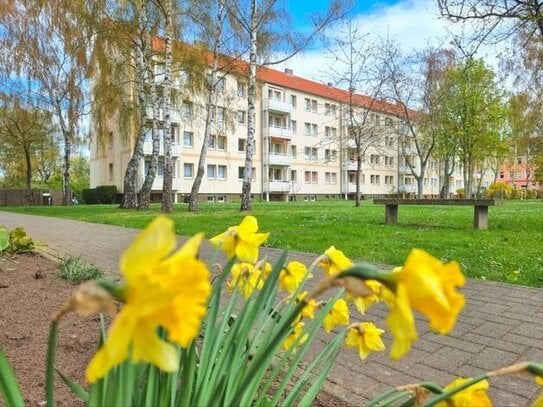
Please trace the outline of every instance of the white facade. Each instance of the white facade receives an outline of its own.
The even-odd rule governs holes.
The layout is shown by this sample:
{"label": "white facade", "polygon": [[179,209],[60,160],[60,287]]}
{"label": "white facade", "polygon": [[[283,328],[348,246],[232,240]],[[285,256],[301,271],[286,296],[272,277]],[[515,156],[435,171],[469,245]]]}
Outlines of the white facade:
{"label": "white facade", "polygon": [[[304,200],[352,198],[356,190],[356,163],[353,159],[353,141],[349,139],[344,91],[294,76],[291,71],[282,72],[266,69],[259,75],[261,82],[257,92],[254,173],[251,192],[254,198],[269,200]],[[208,148],[205,173],[200,189],[200,199],[211,201],[239,200],[243,175],[247,129],[247,93],[245,78],[230,73],[225,75],[214,109],[212,136]],[[394,105],[381,104],[381,109],[370,114],[375,134],[373,141],[366,146],[362,166],[360,192],[365,197],[380,196],[400,193],[411,195],[417,192],[416,181],[404,160],[409,159],[417,166],[415,156],[406,157],[403,152],[409,152],[397,130],[402,124],[394,113]],[[204,133],[205,113],[203,95],[187,95],[173,108],[172,125],[174,130],[173,151],[173,190],[176,202],[181,202],[189,195],[196,173]],[[133,141],[122,141],[116,132],[115,121],[112,117],[106,125],[110,130],[107,146],[98,146],[95,137],[91,137],[91,188],[101,185],[116,185],[119,192],[123,190],[124,173],[133,149]],[[439,192],[439,167],[428,165],[424,193],[436,196]],[[138,190],[142,183],[151,153],[150,130],[138,172]],[[153,187],[151,200],[159,200],[162,188],[161,163]],[[174,84],[181,85],[182,78],[174,78]],[[456,190],[457,184],[453,182],[450,188]]]}

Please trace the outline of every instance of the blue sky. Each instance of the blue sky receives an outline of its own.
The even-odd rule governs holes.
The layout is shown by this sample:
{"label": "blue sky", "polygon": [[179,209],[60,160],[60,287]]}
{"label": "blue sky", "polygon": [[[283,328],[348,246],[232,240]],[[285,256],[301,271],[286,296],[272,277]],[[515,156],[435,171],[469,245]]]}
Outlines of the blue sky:
{"label": "blue sky", "polygon": [[[374,41],[381,37],[390,36],[402,50],[408,52],[412,50],[425,48],[429,45],[449,46],[454,33],[460,33],[460,26],[452,24],[440,18],[435,0],[355,0],[354,10],[348,17],[353,23],[368,34],[368,41]],[[326,56],[326,50],[318,43],[308,48],[303,54],[295,57],[278,67],[282,69],[286,67],[293,69],[295,74],[323,82],[327,82],[326,74],[328,70],[329,60]],[[325,0],[285,0],[285,4],[291,15],[296,30],[303,30],[307,20],[308,13],[324,10],[329,2]],[[478,55],[484,58],[492,65],[496,65],[496,55],[497,50],[492,47],[483,47]],[[336,35],[342,31],[341,22],[330,28],[327,33]]]}

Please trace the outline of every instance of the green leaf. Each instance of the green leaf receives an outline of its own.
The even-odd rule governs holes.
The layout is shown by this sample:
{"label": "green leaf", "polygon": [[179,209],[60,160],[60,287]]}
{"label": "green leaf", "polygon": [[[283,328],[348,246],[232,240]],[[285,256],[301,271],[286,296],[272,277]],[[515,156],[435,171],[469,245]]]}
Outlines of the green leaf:
{"label": "green leaf", "polygon": [[1,394],[7,407],[13,407],[24,406],[24,402],[21,391],[16,378],[2,350],[0,348],[0,396]]}
{"label": "green leaf", "polygon": [[0,226],[0,252],[4,251],[10,247],[9,234],[8,230],[4,227]]}
{"label": "green leaf", "polygon": [[81,399],[87,404],[88,404],[89,400],[89,393],[77,383],[70,378],[61,373],[58,369],[55,368],[55,370],[62,380],[70,389],[73,393]]}

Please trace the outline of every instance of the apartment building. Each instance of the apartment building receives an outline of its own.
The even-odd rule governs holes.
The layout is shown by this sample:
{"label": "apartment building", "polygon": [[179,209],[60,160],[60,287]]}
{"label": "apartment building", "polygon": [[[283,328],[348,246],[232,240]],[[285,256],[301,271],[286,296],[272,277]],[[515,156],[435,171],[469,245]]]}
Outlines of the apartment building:
{"label": "apartment building", "polygon": [[[258,72],[259,87],[256,108],[256,126],[252,194],[254,199],[289,201],[327,199],[352,199],[356,190],[356,175],[355,144],[352,138],[353,125],[349,111],[349,92],[334,87],[296,76],[291,70],[280,71],[262,67]],[[418,168],[413,143],[402,129],[401,110],[398,105],[370,99],[362,95],[354,95],[354,114],[364,118],[364,125],[371,136],[365,142],[359,190],[364,198],[394,194],[414,195],[417,191],[416,179],[411,175],[410,165]],[[243,177],[247,131],[247,86],[245,77],[232,72],[223,74],[218,87],[219,92],[212,111],[213,117],[211,137],[209,141],[205,175],[200,190],[200,200],[219,202],[239,199]],[[196,172],[204,133],[205,113],[205,97],[197,94],[188,94],[174,106],[172,114],[173,146],[173,184],[174,202],[182,202],[189,196]],[[106,124],[109,130],[107,146],[101,146],[91,135],[91,187],[102,185],[115,185],[122,193],[124,173],[132,152],[134,140],[123,140],[119,137],[113,117]],[[426,195],[437,195],[439,191],[439,169],[436,163],[428,169],[424,190]],[[152,147],[150,128],[144,146],[144,154],[138,169],[138,189],[143,182],[150,160]],[[159,200],[161,195],[163,163],[159,161],[158,173],[152,188],[152,200]],[[173,81],[181,89],[189,79],[182,71]],[[453,181],[451,190],[459,185]]]}

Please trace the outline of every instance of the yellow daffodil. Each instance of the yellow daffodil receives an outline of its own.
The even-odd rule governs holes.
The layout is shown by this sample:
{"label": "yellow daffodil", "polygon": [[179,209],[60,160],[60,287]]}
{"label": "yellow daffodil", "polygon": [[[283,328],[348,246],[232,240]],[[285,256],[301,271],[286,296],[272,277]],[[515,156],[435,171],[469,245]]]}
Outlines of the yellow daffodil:
{"label": "yellow daffodil", "polygon": [[[535,401],[532,405],[532,407],[543,407],[543,394],[541,394]],[[535,378],[535,382],[540,386],[543,386],[543,376],[536,376]]]}
{"label": "yellow daffodil", "polygon": [[237,256],[238,259],[243,262],[255,263],[258,258],[258,249],[261,244],[267,240],[269,233],[257,233],[258,229],[258,224],[256,218],[252,216],[246,216],[238,226],[229,227],[228,230],[210,239],[211,244],[225,252],[228,257]]}
{"label": "yellow daffodil", "polygon": [[370,308],[373,304],[379,302],[380,299],[379,294],[381,290],[382,284],[375,280],[368,280],[364,282],[366,286],[374,293],[371,295],[360,297],[353,297],[348,294],[348,300],[352,300],[355,305],[357,309],[361,314],[365,314],[366,310]]}
{"label": "yellow daffodil", "polygon": [[[314,317],[314,313],[317,306],[317,303],[315,299],[311,298],[310,300],[306,300],[306,303],[304,307],[301,312],[301,316],[306,318],[313,319]],[[306,297],[308,293],[307,291],[303,291],[297,298],[298,301],[300,301]]]}
{"label": "yellow daffodil", "polygon": [[[448,400],[437,403],[436,407],[483,407],[492,406],[492,402],[487,393],[489,386],[488,380],[483,380],[455,394]],[[454,389],[470,379],[462,378],[457,378],[444,388],[444,392]]]}
{"label": "yellow daffodil", "polygon": [[308,333],[302,335],[303,327],[306,325],[302,322],[296,322],[293,326],[291,333],[289,335],[284,341],[282,345],[283,349],[288,350],[299,337],[299,340],[297,346],[305,343],[308,338]]}
{"label": "yellow daffodil", "polygon": [[253,265],[249,263],[238,263],[233,265],[232,270],[231,268],[232,280],[228,284],[228,288],[231,290],[235,288],[243,295],[245,299],[249,298],[255,289],[261,289],[265,283],[261,277],[261,271]]}
{"label": "yellow daffodil", "polygon": [[421,249],[413,249],[409,255],[403,267],[394,271],[393,276],[396,288],[392,310],[387,319],[387,323],[394,338],[391,351],[391,357],[395,359],[399,358],[409,351],[412,342],[417,339],[417,335],[412,310],[417,310],[429,318],[430,328],[441,334],[449,332],[453,327],[460,311],[465,303],[464,296],[456,291],[456,288],[465,284],[465,278],[461,272],[458,263],[454,262],[444,264]]}
{"label": "yellow daffodil", "polygon": [[349,329],[345,342],[346,346],[358,349],[359,355],[362,360],[366,359],[370,352],[375,351],[384,351],[385,346],[380,336],[384,333],[384,330],[377,328],[372,322],[363,322]]}
{"label": "yellow daffodil", "polygon": [[273,268],[272,264],[268,262],[265,262],[261,268],[262,273],[261,276],[264,281],[267,279],[271,272]]}
{"label": "yellow daffodil", "polygon": [[341,299],[336,300],[334,304],[329,312],[325,317],[323,321],[323,326],[326,332],[329,334],[336,325],[349,325],[349,312],[347,304],[344,299],[340,298]]}
{"label": "yellow daffodil", "polygon": [[280,288],[286,291],[291,294],[295,292],[300,284],[304,279],[308,273],[306,266],[300,262],[296,261],[291,261],[288,265],[281,270],[279,277],[279,284]]}
{"label": "yellow daffodil", "polygon": [[330,246],[321,257],[319,262],[319,266],[323,267],[326,275],[331,276],[339,273],[340,272],[353,266],[353,264],[350,259],[347,258],[342,251],[338,250],[333,246]]}
{"label": "yellow daffodil", "polygon": [[122,256],[120,263],[120,270],[126,282],[126,303],[110,328],[107,340],[91,361],[86,372],[86,377],[90,384],[101,378],[111,369],[128,358],[134,363],[145,362],[153,364],[164,371],[171,372],[178,368],[178,356],[174,346],[160,338],[158,334],[158,327],[162,327],[167,331],[169,340],[183,347],[187,347],[198,334],[201,322],[206,312],[207,302],[211,289],[208,270],[205,264],[196,257],[203,238],[201,234],[195,236],[176,252],[171,253],[177,243],[173,228],[173,221],[164,216],[159,216],[144,230],[140,233]]}

